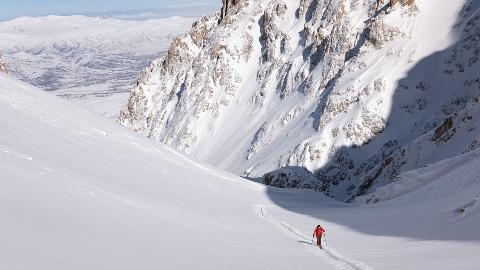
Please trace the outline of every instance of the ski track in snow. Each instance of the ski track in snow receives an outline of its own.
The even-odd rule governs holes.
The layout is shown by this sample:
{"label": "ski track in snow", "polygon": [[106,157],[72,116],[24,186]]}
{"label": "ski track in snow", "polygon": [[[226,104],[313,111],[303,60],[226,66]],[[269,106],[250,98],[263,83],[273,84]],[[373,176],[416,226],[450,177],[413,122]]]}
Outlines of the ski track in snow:
{"label": "ski track in snow", "polygon": [[473,213],[480,211],[480,206],[479,202],[480,198],[480,194],[474,197],[474,199],[467,204],[455,210],[456,212],[460,212],[460,214],[455,220],[455,222],[458,222],[463,220],[468,217]]}
{"label": "ski track in snow", "polygon": [[323,249],[324,252],[311,242],[312,240],[298,231],[288,224],[278,219],[267,214],[265,208],[272,206],[257,205],[257,214],[271,223],[275,225],[287,234],[293,238],[297,238],[298,242],[303,244],[305,248],[316,256],[321,256],[327,260],[331,265],[338,269],[349,270],[373,270],[373,268],[369,266],[364,263],[357,261],[352,258],[339,254],[336,250],[325,246]]}

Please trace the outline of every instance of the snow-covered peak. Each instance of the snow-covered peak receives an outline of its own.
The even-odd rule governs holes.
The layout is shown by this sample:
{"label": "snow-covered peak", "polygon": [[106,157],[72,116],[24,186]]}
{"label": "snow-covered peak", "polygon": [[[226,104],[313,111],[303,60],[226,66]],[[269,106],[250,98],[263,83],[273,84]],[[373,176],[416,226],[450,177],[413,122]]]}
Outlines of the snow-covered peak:
{"label": "snow-covered peak", "polygon": [[[339,0],[327,1],[305,0],[271,0],[267,1],[246,0],[242,1],[225,1],[222,11],[195,23],[188,34],[173,41],[165,57],[154,61],[141,75],[121,115],[121,123],[155,140],[168,144],[197,158],[240,175],[257,178],[283,167],[304,167],[313,174],[298,187],[311,186],[339,199],[350,199],[393,181],[402,172],[476,149],[480,131],[469,129],[471,116],[463,118],[458,115],[468,115],[477,105],[479,73],[478,36],[480,3],[476,1],[425,1]],[[450,128],[458,125],[470,131],[460,137]],[[280,183],[276,178],[269,183]]]}

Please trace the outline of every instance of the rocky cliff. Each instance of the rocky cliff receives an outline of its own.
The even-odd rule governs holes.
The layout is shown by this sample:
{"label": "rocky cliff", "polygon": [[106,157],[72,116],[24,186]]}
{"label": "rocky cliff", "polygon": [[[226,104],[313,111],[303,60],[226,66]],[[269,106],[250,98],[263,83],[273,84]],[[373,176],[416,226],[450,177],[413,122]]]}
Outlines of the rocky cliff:
{"label": "rocky cliff", "polygon": [[[122,110],[120,120],[122,124],[151,138],[232,172],[254,178],[263,177],[263,181],[278,186],[314,188],[340,200],[349,200],[395,180],[401,173],[477,148],[480,131],[469,123],[479,115],[474,114],[480,94],[479,54],[480,50],[480,17],[478,1],[374,0],[242,0],[232,1],[224,0],[222,10],[193,24],[191,29],[184,37],[174,39],[166,56],[153,62],[140,76],[127,104]],[[311,175],[307,178],[302,168],[307,168]]]}

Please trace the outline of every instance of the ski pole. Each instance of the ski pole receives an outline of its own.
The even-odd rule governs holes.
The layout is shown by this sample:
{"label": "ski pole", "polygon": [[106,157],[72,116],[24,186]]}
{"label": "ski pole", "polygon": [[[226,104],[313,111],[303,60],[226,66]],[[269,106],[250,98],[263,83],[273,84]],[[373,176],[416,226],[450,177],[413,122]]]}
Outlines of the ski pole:
{"label": "ski pole", "polygon": [[327,234],[324,234],[325,244],[326,248],[328,245],[327,244],[326,235]]}

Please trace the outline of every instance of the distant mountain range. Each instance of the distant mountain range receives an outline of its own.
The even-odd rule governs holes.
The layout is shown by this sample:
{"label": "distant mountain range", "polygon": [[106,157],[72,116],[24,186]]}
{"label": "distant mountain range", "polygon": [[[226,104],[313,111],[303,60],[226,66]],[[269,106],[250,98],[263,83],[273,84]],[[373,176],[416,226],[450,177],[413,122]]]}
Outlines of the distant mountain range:
{"label": "distant mountain range", "polygon": [[11,73],[16,77],[48,91],[54,91],[58,95],[72,100],[108,117],[117,117],[121,106],[126,102],[127,93],[133,86],[138,73],[154,58],[163,55],[173,37],[184,32],[195,19],[177,17],[140,21],[124,20],[112,18],[77,16],[48,16],[46,17],[23,17],[0,23],[0,49]]}

